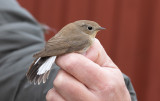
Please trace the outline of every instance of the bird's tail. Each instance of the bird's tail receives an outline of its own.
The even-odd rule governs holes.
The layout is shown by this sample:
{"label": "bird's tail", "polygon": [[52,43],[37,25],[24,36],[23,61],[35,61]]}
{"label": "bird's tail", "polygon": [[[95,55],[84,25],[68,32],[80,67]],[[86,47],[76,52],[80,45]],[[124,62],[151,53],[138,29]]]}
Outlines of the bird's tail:
{"label": "bird's tail", "polygon": [[30,82],[34,82],[34,84],[37,84],[38,82],[38,86],[41,82],[45,83],[46,81],[46,79],[48,79],[49,74],[53,64],[54,64],[56,57],[57,56],[53,56],[51,57],[40,57],[36,59],[35,60],[31,65],[26,75],[28,79]]}

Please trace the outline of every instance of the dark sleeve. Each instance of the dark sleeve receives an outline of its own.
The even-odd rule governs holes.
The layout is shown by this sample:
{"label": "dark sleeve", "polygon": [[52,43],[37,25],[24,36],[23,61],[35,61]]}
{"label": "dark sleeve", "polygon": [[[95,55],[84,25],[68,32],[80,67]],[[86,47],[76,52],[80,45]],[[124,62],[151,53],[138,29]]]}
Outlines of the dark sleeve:
{"label": "dark sleeve", "polygon": [[137,101],[137,97],[131,82],[129,78],[129,77],[124,74],[123,75],[125,82],[127,88],[130,94],[131,98],[132,101]]}
{"label": "dark sleeve", "polygon": [[32,56],[33,54],[43,48],[44,44],[44,37],[43,32],[41,27],[33,17],[14,0],[0,0],[0,101],[45,101],[45,97],[47,92],[53,85],[53,80],[58,70],[57,66],[50,74],[49,80],[44,84],[37,86],[30,84],[26,78],[26,73],[30,64],[31,64],[34,58]]}

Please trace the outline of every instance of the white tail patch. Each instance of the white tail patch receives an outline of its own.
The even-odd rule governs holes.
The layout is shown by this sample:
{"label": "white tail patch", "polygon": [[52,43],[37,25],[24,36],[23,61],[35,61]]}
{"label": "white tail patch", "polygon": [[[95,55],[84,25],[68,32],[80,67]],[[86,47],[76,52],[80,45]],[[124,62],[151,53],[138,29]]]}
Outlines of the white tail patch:
{"label": "white tail patch", "polygon": [[[53,64],[54,64],[56,57],[57,56],[53,56],[49,58],[39,67],[37,74],[37,75],[41,75],[45,73],[51,69]],[[38,60],[39,60],[39,59],[38,58]],[[36,62],[37,62],[37,61],[36,60]]]}

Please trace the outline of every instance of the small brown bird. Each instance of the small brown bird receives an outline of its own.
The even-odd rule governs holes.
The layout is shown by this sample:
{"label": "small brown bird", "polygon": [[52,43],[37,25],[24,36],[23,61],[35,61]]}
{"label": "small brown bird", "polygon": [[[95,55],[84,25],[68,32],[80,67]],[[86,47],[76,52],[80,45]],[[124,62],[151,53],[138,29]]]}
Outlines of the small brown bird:
{"label": "small brown bird", "polygon": [[29,81],[34,82],[34,84],[38,83],[39,84],[43,81],[44,84],[48,78],[50,71],[51,70],[56,58],[56,56],[62,55],[64,54],[73,52],[82,53],[86,52],[93,42],[98,31],[104,29],[106,29],[100,26],[96,22],[87,20],[80,20],[69,24],[63,27],[55,36],[50,39],[49,39],[44,48],[39,52],[33,55],[33,57],[37,58],[34,61],[31,65],[26,75]]}

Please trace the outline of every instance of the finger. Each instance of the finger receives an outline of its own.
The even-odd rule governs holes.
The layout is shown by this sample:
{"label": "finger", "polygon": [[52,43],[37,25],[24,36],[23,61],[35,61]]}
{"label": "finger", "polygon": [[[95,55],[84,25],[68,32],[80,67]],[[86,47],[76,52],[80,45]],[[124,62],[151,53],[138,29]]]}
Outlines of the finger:
{"label": "finger", "polygon": [[112,68],[117,67],[113,62],[109,56],[107,54],[101,44],[98,39],[95,39],[94,43],[93,44],[88,51],[87,51],[85,56],[96,63],[103,67],[114,67]]}
{"label": "finger", "polygon": [[72,75],[77,79],[84,84],[89,88],[92,89],[96,88],[101,85],[99,83],[103,82],[104,75],[103,72],[102,68],[100,66],[89,59],[85,57],[82,55],[75,53],[70,53],[72,54],[67,54],[58,58],[57,61],[57,65],[61,67],[60,68],[64,69],[66,72]]}
{"label": "finger", "polygon": [[53,88],[49,90],[46,96],[46,100],[49,101],[65,101],[57,92],[54,88]]}
{"label": "finger", "polygon": [[61,70],[60,71],[54,81],[54,87],[61,96],[67,101],[94,101],[92,100],[90,99],[95,97],[93,95],[82,83],[81,83],[72,76],[65,72],[66,71]]}

